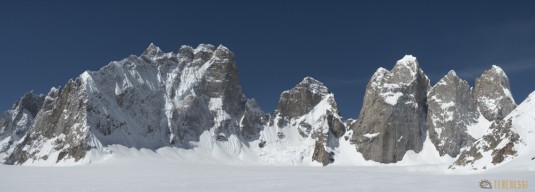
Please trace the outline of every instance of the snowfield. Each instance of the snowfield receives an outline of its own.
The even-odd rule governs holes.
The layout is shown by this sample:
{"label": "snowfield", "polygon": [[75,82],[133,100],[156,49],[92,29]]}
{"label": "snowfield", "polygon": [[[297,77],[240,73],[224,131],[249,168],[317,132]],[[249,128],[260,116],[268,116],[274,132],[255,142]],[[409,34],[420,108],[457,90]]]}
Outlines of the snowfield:
{"label": "snowfield", "polygon": [[446,170],[444,164],[434,165],[400,166],[387,166],[383,165],[369,166],[278,166],[253,164],[235,160],[224,160],[225,162],[206,157],[196,156],[185,156],[174,149],[161,149],[156,151],[129,149],[125,147],[115,146],[111,155],[87,165],[55,167],[14,166],[0,165],[0,181],[1,191],[18,192],[37,191],[50,192],[65,191],[71,192],[82,191],[86,192],[97,191],[131,192],[136,191],[144,192],[165,191],[272,191],[428,191],[482,191],[478,184],[482,180],[527,180],[535,183],[535,161],[527,160],[520,163],[511,162],[507,164],[482,173],[457,173]]}

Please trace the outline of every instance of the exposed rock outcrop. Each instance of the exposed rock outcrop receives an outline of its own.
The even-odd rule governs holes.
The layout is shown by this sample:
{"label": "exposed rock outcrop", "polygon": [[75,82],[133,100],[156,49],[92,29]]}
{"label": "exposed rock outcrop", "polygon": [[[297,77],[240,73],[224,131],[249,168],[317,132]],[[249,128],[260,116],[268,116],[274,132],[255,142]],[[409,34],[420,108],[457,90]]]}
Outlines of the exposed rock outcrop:
{"label": "exposed rock outcrop", "polygon": [[362,153],[365,159],[385,163],[394,163],[402,159],[406,151],[411,150],[418,152],[422,149],[423,143],[426,137],[427,130],[425,125],[426,119],[427,106],[426,102],[428,89],[430,88],[429,80],[420,68],[415,57],[407,55],[396,63],[393,69],[389,71],[383,68],[378,69],[372,77],[367,86],[362,109],[358,120],[353,126],[353,131],[352,142],[357,145],[357,150]]}
{"label": "exposed rock outcrop", "polygon": [[140,56],[131,56],[123,60],[112,63],[95,72],[87,71],[77,78],[68,82],[64,88],[51,90],[44,102],[44,107],[38,114],[29,134],[19,145],[5,162],[9,164],[20,164],[53,158],[58,161],[69,160],[77,161],[85,156],[86,152],[91,149],[113,144],[118,144],[130,147],[155,149],[166,146],[174,146],[186,148],[194,147],[190,141],[198,141],[201,134],[208,132],[216,142],[226,142],[232,134],[250,141],[258,138],[261,125],[267,121],[266,115],[262,112],[253,100],[246,99],[241,90],[238,77],[234,54],[224,46],[215,47],[203,44],[194,49],[188,46],[182,46],[177,54],[163,52],[152,43]]}
{"label": "exposed rock outcrop", "polygon": [[16,143],[18,141],[26,134],[33,124],[36,116],[42,107],[45,96],[43,95],[36,95],[32,92],[30,92],[25,94],[22,98],[13,105],[12,109],[7,111],[3,113],[0,119],[0,161],[6,156],[13,151]]}
{"label": "exposed rock outcrop", "polygon": [[334,161],[334,153],[331,151],[338,146],[338,140],[345,132],[345,126],[341,118],[333,95],[324,84],[310,77],[306,77],[292,89],[282,93],[277,107],[275,111],[275,126],[279,129],[297,129],[299,135],[305,138],[310,138],[315,140],[314,149],[312,156],[312,160],[326,165]]}
{"label": "exposed rock outcrop", "polygon": [[516,108],[516,104],[510,90],[510,86],[508,77],[500,67],[493,65],[491,69],[485,71],[480,77],[476,79],[475,85],[475,89],[474,93],[478,103],[478,105],[482,115],[489,121],[502,120],[506,116],[513,110]]}
{"label": "exposed rock outcrop", "polygon": [[[468,167],[474,170],[485,169],[487,165],[495,165],[501,163],[506,159],[512,158],[518,155],[518,151],[515,150],[515,145],[519,145],[524,142],[520,138],[519,134],[512,130],[512,122],[510,118],[509,120],[505,121],[494,122],[491,127],[492,132],[484,136],[478,140],[471,146],[462,152],[450,168],[463,167]],[[487,162],[480,163],[476,163],[486,156],[490,156],[491,164]]]}
{"label": "exposed rock outcrop", "polygon": [[452,169],[458,169],[481,170],[491,168],[510,160],[514,158],[519,158],[529,162],[533,155],[533,150],[535,146],[535,117],[535,92],[533,92],[514,110],[502,120],[495,120],[490,127],[489,132],[476,141],[464,150],[450,167]]}
{"label": "exposed rock outcrop", "polygon": [[52,88],[46,96],[28,93],[0,118],[0,162],[8,164],[44,164],[89,162],[92,155],[108,150],[107,146],[114,144],[135,148],[159,149],[163,147],[198,148],[213,154],[225,154],[229,157],[241,159],[243,154],[255,154],[255,160],[290,165],[316,162],[325,165],[335,162],[337,157],[349,158],[340,154],[353,144],[365,159],[383,163],[394,163],[403,159],[407,151],[411,150],[417,153],[422,150],[425,139],[429,138],[441,156],[459,157],[451,167],[469,167],[473,169],[483,169],[487,166],[499,164],[519,155],[532,140],[531,135],[535,130],[521,126],[535,123],[531,111],[533,107],[529,99],[521,111],[514,110],[516,105],[510,91],[508,78],[500,67],[494,66],[477,79],[474,90],[452,70],[432,87],[415,57],[408,55],[398,61],[391,71],[379,67],[367,85],[363,106],[358,119],[343,121],[333,94],[324,84],[310,77],[305,78],[293,88],[282,93],[275,111],[269,114],[263,112],[254,99],[247,99],[242,92],[238,77],[238,72],[233,52],[225,47],[202,44],[196,47],[182,46],[177,53],[165,53],[153,43],[139,56],[130,56],[120,61],[114,61],[97,71],[87,71],[60,88]]}
{"label": "exposed rock outcrop", "polygon": [[456,157],[460,152],[461,148],[471,145],[474,139],[466,132],[469,125],[476,123],[480,115],[471,88],[466,81],[460,79],[453,70],[451,71],[433,86],[429,92],[427,99],[428,110],[427,111],[427,127],[429,131],[429,137],[437,149],[441,156],[447,154],[452,157]]}

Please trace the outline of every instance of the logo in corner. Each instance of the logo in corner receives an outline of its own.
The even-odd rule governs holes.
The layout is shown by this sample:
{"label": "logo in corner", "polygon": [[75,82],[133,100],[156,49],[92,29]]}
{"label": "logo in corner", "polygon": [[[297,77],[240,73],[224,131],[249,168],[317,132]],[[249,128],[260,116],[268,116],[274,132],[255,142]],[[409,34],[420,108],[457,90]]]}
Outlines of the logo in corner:
{"label": "logo in corner", "polygon": [[486,189],[492,189],[492,186],[490,181],[486,180],[481,180],[479,184],[481,188]]}

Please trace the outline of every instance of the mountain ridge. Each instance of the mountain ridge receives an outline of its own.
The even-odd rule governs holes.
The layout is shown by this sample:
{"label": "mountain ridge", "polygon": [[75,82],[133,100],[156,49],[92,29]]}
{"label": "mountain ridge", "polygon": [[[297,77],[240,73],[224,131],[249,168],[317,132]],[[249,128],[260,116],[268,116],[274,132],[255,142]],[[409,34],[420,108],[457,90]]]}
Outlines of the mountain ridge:
{"label": "mountain ridge", "polygon": [[84,162],[84,158],[95,151],[102,153],[109,145],[122,145],[127,147],[157,149],[168,146],[189,149],[219,146],[232,157],[252,153],[258,161],[280,164],[296,163],[328,165],[336,162],[341,153],[354,153],[340,151],[348,144],[365,159],[382,163],[395,163],[404,159],[408,151],[419,153],[429,138],[440,156],[460,157],[458,154],[467,154],[466,149],[496,127],[516,106],[510,90],[507,76],[501,68],[494,66],[477,79],[475,88],[471,87],[452,70],[433,86],[421,68],[415,56],[408,55],[397,61],[391,71],[380,67],[369,81],[360,117],[355,120],[343,120],[340,114],[334,96],[324,84],[310,77],[306,77],[291,89],[284,91],[274,112],[268,113],[262,111],[254,99],[247,99],[241,90],[234,53],[222,45],[201,44],[194,48],[190,46],[181,46],[178,53],[166,53],[152,43],[138,56],[131,56],[119,61],[111,62],[97,71],[86,71],[60,88],[52,88],[46,96],[41,96],[43,100],[37,112],[30,116],[30,125],[20,130],[27,130],[22,136],[15,137],[10,131],[7,115],[0,119],[0,160],[7,164],[30,164],[38,162],[49,164]]}

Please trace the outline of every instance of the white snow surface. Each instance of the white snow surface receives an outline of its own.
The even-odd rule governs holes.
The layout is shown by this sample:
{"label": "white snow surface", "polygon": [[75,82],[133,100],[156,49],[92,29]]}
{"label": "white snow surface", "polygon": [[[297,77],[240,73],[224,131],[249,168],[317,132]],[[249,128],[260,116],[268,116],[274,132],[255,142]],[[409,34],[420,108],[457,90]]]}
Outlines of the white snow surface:
{"label": "white snow surface", "polygon": [[484,116],[480,114],[478,119],[477,122],[472,124],[467,127],[467,133],[471,136],[477,140],[486,134],[489,133],[489,127],[491,126],[492,122],[488,121]]}
{"label": "white snow surface", "polygon": [[[519,106],[508,115],[505,119],[512,119],[512,127],[513,131],[519,134],[520,138],[523,142],[519,145],[516,145],[514,149],[518,151],[518,155],[519,156],[510,161],[516,162],[511,165],[508,165],[509,163],[504,164],[504,167],[509,167],[512,169],[516,169],[520,170],[527,169],[531,171],[535,171],[535,160],[533,160],[535,157],[535,92],[532,92]],[[516,167],[515,168],[516,164],[521,165]]]}
{"label": "white snow surface", "polygon": [[[310,112],[298,118],[290,120],[288,126],[283,127],[279,127],[276,125],[266,127],[260,134],[260,139],[250,143],[250,150],[254,151],[256,157],[261,161],[257,163],[271,165],[302,165],[321,166],[320,163],[312,161],[312,156],[314,149],[316,140],[310,137],[303,137],[299,132],[299,130],[306,132],[305,128],[298,126],[302,123],[306,123],[312,126],[310,132],[310,133],[315,132],[326,134],[328,131],[328,123],[326,117],[326,111],[332,111],[336,118],[340,118],[337,114],[336,109],[331,105],[331,101],[335,96],[332,94],[327,94]],[[261,148],[258,145],[260,141],[265,141],[266,143],[265,147]],[[273,122],[277,122],[280,117],[278,115]],[[282,134],[284,138],[279,138],[279,134]],[[331,151],[335,149],[328,148],[327,150]]]}
{"label": "white snow surface", "polygon": [[437,171],[437,165],[406,166],[400,167],[376,165],[372,166],[335,166],[321,167],[299,166],[264,166],[247,164],[238,160],[221,159],[219,160],[207,159],[197,153],[175,148],[163,148],[156,151],[143,149],[137,150],[114,145],[106,160],[96,162],[86,166],[62,167],[33,167],[0,165],[0,184],[2,191],[19,192],[33,191],[50,192],[97,192],[104,191],[127,192],[194,191],[261,191],[395,191],[476,191],[481,190],[478,183],[482,180],[509,179],[535,181],[535,174],[531,171],[526,170],[514,171],[504,169],[474,174],[454,174]]}
{"label": "white snow surface", "polygon": [[403,93],[399,92],[385,92],[387,93],[382,93],[379,95],[383,96],[385,102],[390,105],[396,105],[400,97],[403,96]]}
{"label": "white snow surface", "polygon": [[369,138],[373,138],[379,135],[381,133],[367,133],[362,136]]}

